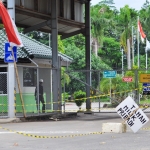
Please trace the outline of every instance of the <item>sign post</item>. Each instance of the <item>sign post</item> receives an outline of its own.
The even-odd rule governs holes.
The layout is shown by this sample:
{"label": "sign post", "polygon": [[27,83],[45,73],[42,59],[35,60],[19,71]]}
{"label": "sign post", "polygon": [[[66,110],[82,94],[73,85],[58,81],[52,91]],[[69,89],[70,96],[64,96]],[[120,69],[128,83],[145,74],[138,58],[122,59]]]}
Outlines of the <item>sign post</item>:
{"label": "sign post", "polygon": [[142,83],[150,83],[150,74],[140,74],[140,79],[138,80]]}
{"label": "sign post", "polygon": [[123,77],[122,80],[124,82],[132,82],[133,81],[132,77]]}
{"label": "sign post", "polygon": [[[14,62],[14,60],[17,62],[17,47],[15,46],[14,47],[10,47],[10,44],[9,43],[5,43],[5,57],[4,57],[4,61],[5,63],[13,63]],[[12,54],[12,51],[13,51],[13,54]],[[14,56],[13,55],[14,54]],[[14,58],[13,57],[14,57]]]}
{"label": "sign post", "polygon": [[110,103],[111,101],[111,78],[116,78],[116,73],[117,75],[116,71],[104,71],[103,74],[104,79],[105,78],[109,78],[110,80]]}
{"label": "sign post", "polygon": [[116,71],[104,71],[103,74],[103,78],[116,78],[116,73],[117,75]]}
{"label": "sign post", "polygon": [[134,133],[135,133],[149,121],[149,119],[139,107],[135,102],[129,95],[125,100],[116,107],[116,110],[117,112],[120,116],[126,123],[131,129]]}
{"label": "sign post", "polygon": [[150,83],[143,83],[143,95],[150,95]]}
{"label": "sign post", "polygon": [[14,84],[15,86],[14,79],[15,81],[14,76],[14,61],[17,61],[17,47],[13,46],[15,47],[10,47],[10,44],[9,43],[5,43],[4,53],[5,51],[4,58],[4,62],[7,63],[8,63],[8,82],[9,84],[8,89],[9,87],[8,94],[9,103],[8,106],[9,104],[8,111],[8,116],[11,118],[15,117],[14,108],[14,86],[15,88]]}

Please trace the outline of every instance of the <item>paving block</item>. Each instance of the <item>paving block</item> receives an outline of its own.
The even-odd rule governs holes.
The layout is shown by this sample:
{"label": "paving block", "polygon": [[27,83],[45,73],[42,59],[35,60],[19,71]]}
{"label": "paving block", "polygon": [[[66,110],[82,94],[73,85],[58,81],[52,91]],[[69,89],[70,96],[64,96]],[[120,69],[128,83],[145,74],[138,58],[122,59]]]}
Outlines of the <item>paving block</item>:
{"label": "paving block", "polygon": [[120,123],[103,123],[102,126],[102,132],[113,133],[125,133],[127,129],[127,128],[126,124]]}

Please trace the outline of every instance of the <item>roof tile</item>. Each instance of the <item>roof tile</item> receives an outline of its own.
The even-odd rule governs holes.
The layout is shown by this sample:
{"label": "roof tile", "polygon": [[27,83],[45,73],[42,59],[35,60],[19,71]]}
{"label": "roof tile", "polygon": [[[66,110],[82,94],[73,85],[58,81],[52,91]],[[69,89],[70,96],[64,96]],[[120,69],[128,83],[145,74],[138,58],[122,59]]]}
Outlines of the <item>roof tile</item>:
{"label": "roof tile", "polygon": [[[18,58],[29,58],[30,55],[32,55],[35,57],[33,58],[50,59],[52,58],[52,49],[50,47],[39,42],[34,39],[31,38],[24,34],[20,33],[20,36],[22,40],[24,46],[23,48],[19,48],[18,46],[17,50],[17,54]],[[0,30],[0,59],[3,59],[4,57],[4,46],[6,42],[8,42],[6,34],[4,29],[2,30]],[[64,54],[58,53],[58,55],[64,60],[62,61],[72,62],[73,59],[70,57]]]}

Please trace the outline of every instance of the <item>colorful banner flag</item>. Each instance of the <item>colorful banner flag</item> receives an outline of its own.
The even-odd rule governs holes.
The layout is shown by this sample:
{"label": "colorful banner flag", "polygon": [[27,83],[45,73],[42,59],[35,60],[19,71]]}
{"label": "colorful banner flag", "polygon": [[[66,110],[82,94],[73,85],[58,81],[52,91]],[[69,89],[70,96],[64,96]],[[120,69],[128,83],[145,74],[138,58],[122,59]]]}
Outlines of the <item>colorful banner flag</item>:
{"label": "colorful banner flag", "polygon": [[146,36],[142,28],[140,21],[138,21],[138,30],[140,34],[141,38],[141,40],[144,44],[144,38],[145,40]]}
{"label": "colorful banner flag", "polygon": [[8,39],[9,42],[12,47],[14,46],[23,47],[23,44],[18,32],[17,28],[14,22],[9,14],[7,10],[3,4],[1,0],[0,2],[0,15],[2,19],[2,21],[4,25]]}

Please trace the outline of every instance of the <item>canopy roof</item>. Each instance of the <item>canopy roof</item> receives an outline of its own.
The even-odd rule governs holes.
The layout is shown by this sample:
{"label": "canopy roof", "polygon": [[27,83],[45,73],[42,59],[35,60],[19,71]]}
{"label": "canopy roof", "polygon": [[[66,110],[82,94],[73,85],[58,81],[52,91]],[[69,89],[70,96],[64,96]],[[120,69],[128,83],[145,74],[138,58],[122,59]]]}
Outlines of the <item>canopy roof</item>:
{"label": "canopy roof", "polygon": [[[20,36],[24,45],[24,47],[22,48],[17,48],[17,55],[20,63],[21,62],[24,60],[28,60],[29,62],[28,58],[46,59],[51,59],[52,57],[52,49],[50,47],[43,44],[39,42],[34,39],[31,38],[24,34],[20,33]],[[7,37],[5,33],[5,30],[0,30],[0,59],[4,59],[4,46],[7,41],[8,43]],[[61,57],[62,61],[71,62],[72,62],[73,59],[70,57],[64,54],[60,53],[57,53],[59,54],[57,55]]]}
{"label": "canopy roof", "polygon": [[[53,0],[15,0],[15,22],[18,27],[22,27],[25,29],[24,32],[25,33],[37,30],[44,32],[51,33],[51,26],[52,22],[51,13],[51,4]],[[67,37],[77,34],[82,33],[84,33],[85,26],[84,19],[84,12],[83,14],[84,6],[83,8],[84,4],[87,0],[57,0],[57,10],[58,34]],[[3,0],[5,6],[9,8],[9,6],[7,6],[7,0]]]}

